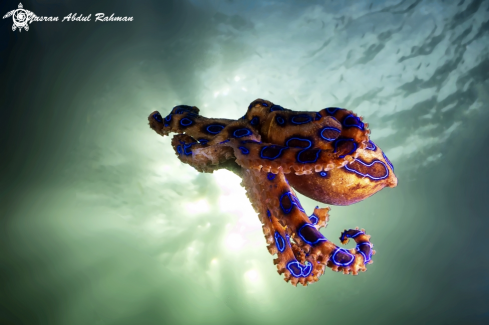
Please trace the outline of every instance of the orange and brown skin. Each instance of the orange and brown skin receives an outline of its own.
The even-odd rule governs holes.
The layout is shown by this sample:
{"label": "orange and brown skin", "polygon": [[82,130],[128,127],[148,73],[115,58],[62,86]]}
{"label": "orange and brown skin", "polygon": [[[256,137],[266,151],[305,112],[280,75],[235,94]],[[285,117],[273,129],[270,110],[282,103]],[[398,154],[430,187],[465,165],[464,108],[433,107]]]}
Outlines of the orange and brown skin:
{"label": "orange and brown skin", "polygon": [[249,198],[263,225],[263,229],[270,253],[279,256],[274,261],[280,274],[284,274],[286,280],[295,285],[316,282],[326,266],[336,271],[356,274],[367,269],[365,265],[371,263],[372,245],[363,230],[351,229],[342,233],[340,239],[344,244],[352,237],[358,245],[355,249],[347,250],[340,248],[327,239],[319,232],[320,228],[326,226],[329,208],[316,209],[311,217],[307,216],[292,188],[313,199],[327,204],[346,205],[358,202],[374,194],[386,186],[395,188],[397,181],[392,165],[380,148],[370,141],[368,126],[351,111],[337,108],[328,108],[317,111],[294,112],[260,98],[251,103],[246,114],[239,120],[213,119],[200,116],[198,107],[176,106],[169,115],[164,118],[157,112],[151,113],[148,119],[151,128],[164,137],[172,132],[177,133],[172,140],[172,145],[179,159],[195,168],[200,172],[210,172],[222,168],[228,169],[241,176]]}

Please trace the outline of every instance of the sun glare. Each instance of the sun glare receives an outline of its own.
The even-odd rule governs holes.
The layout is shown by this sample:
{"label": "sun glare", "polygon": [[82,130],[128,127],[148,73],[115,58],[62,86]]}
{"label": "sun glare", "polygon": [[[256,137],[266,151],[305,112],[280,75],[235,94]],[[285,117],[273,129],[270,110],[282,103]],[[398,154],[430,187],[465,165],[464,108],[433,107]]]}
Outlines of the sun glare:
{"label": "sun glare", "polygon": [[204,199],[201,199],[201,200],[193,202],[187,203],[185,205],[185,209],[190,213],[196,214],[209,212],[210,208],[208,201]]}

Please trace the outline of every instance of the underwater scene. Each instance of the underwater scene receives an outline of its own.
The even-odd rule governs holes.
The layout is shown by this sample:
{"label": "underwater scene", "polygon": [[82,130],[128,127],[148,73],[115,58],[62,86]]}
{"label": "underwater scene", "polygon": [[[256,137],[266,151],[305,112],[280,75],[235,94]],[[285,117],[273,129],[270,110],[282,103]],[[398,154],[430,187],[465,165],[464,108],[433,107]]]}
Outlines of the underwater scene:
{"label": "underwater scene", "polygon": [[489,1],[476,0],[282,1],[195,0],[87,1],[2,1],[0,80],[0,325],[265,324],[489,324],[489,257],[486,240],[489,227],[489,154],[485,153],[489,134]]}

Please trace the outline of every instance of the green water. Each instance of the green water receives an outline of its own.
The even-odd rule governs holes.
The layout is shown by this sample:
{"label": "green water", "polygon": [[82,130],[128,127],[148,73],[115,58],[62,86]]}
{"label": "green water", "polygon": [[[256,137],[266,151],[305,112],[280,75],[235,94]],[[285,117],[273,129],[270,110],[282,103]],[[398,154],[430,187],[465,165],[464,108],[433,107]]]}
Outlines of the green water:
{"label": "green water", "polygon": [[[375,1],[371,2],[312,1],[136,1],[47,1],[23,2],[24,8],[42,16],[65,16],[71,13],[134,16],[131,22],[32,22],[29,31],[12,31],[12,17],[1,20],[0,161],[0,324],[110,325],[115,324],[482,324],[489,321],[489,261],[486,247],[489,156],[485,152],[489,138],[488,120],[489,86],[489,3],[485,1]],[[358,226],[368,231],[377,252],[367,272],[354,277],[327,271],[316,284],[296,288],[284,282],[272,262],[258,221],[235,175],[225,171],[202,175],[176,158],[168,138],[161,138],[147,126],[147,116],[155,109],[165,115],[177,104],[197,105],[205,117],[239,118],[255,98],[265,98],[294,110],[316,110],[330,106],[347,107],[365,118],[372,131],[371,139],[384,150],[396,168],[399,187],[385,189],[363,202],[347,207],[332,207],[330,221],[323,234],[336,242],[342,230]],[[317,203],[300,195],[305,211],[311,212]],[[18,2],[2,2],[3,13],[16,9]]]}

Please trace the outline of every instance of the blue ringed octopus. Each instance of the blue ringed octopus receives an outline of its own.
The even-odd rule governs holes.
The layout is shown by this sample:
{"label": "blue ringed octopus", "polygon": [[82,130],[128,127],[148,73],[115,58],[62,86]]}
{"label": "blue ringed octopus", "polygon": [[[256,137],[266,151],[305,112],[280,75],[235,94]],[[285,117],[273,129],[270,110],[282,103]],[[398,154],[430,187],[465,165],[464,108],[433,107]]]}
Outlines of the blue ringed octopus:
{"label": "blue ringed octopus", "polygon": [[341,243],[345,244],[351,239],[356,242],[356,247],[351,249],[341,248],[325,237],[319,230],[327,225],[330,207],[316,208],[311,216],[307,215],[298,198],[295,191],[322,203],[334,205],[349,205],[360,201],[376,193],[386,186],[395,187],[397,183],[393,165],[379,147],[370,140],[368,126],[361,117],[346,109],[331,106],[318,111],[294,111],[262,99],[257,99],[250,104],[245,115],[237,120],[202,117],[197,107],[182,105],[174,107],[165,118],[157,110],[148,116],[150,127],[163,137],[175,132],[171,142],[178,159],[201,172],[209,173],[222,168],[230,170],[240,176],[248,197],[262,224],[269,252],[277,257],[274,261],[280,274],[284,274],[284,280],[295,285],[316,282],[323,273],[326,266],[335,271],[356,275],[361,271],[366,271],[366,264],[372,263],[373,245],[364,229],[346,229],[340,236]]}

